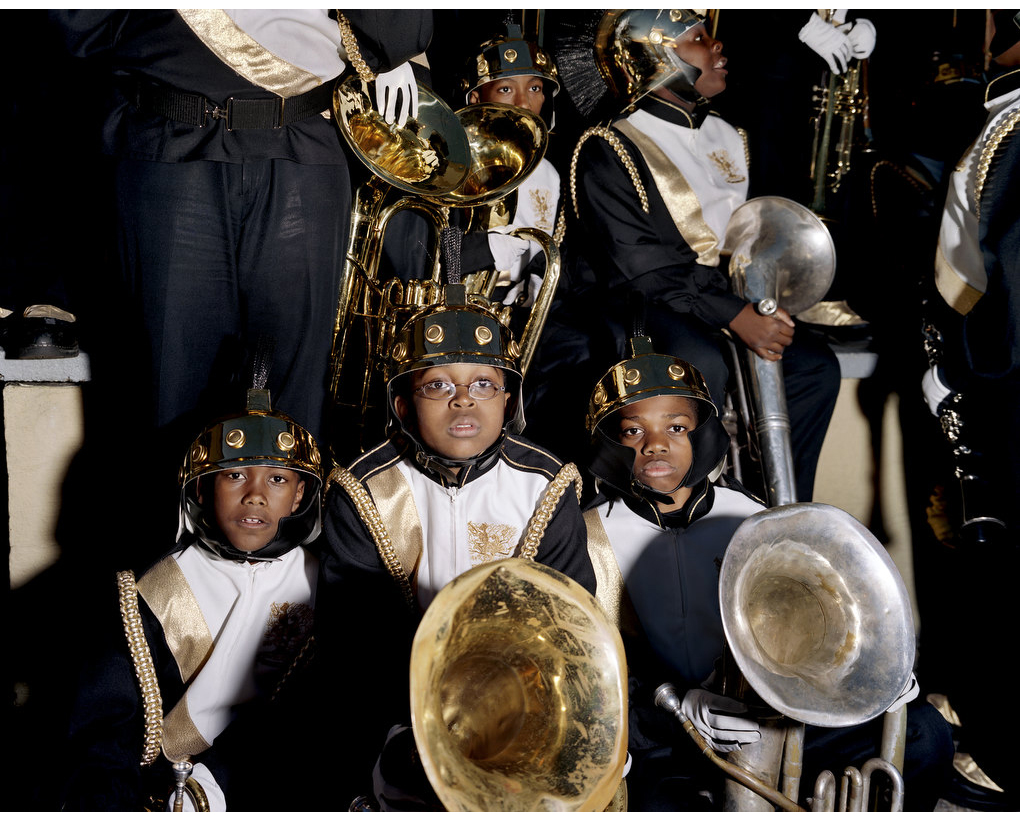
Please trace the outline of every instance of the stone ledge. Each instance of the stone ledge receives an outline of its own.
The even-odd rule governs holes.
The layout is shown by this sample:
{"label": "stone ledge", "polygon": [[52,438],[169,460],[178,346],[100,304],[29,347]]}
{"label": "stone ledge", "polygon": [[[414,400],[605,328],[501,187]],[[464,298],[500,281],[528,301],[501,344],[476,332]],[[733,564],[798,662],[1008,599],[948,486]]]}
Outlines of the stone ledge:
{"label": "stone ledge", "polygon": [[52,359],[6,359],[4,352],[0,349],[0,383],[82,383],[90,381],[90,364],[88,355],[84,352],[72,357]]}

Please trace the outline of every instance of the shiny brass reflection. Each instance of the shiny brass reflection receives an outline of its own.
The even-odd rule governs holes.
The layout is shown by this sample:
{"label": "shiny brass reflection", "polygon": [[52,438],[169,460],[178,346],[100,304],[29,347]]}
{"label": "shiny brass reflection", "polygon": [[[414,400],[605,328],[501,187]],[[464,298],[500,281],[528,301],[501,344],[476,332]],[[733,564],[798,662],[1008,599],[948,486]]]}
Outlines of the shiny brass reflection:
{"label": "shiny brass reflection", "polygon": [[418,183],[428,179],[438,163],[433,152],[417,138],[398,139],[396,129],[371,112],[354,114],[349,120],[349,127],[353,138],[366,156],[388,173],[407,183]]}
{"label": "shiny brass reflection", "polygon": [[438,594],[424,616],[415,637],[411,662],[412,727],[426,773],[445,807],[451,811],[533,811],[600,810],[606,807],[619,785],[626,752],[626,676],[622,645],[618,632],[586,590],[556,571],[530,560],[509,559],[481,565],[458,577]]}

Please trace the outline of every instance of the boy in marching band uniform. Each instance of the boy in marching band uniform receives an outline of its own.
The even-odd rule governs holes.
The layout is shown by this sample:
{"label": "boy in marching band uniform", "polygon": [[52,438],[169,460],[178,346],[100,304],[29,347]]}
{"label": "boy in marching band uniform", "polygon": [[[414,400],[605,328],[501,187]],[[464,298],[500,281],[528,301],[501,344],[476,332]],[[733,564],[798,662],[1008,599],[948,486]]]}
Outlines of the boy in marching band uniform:
{"label": "boy in marching band uniform", "polygon": [[[576,470],[519,436],[524,425],[517,343],[488,307],[467,300],[462,285],[447,285],[445,303],[423,309],[409,320],[393,344],[388,398],[392,435],[344,469],[335,469],[328,483],[324,529],[326,544],[321,562],[318,649],[326,684],[351,678],[343,665],[364,662],[346,699],[357,711],[343,717],[343,734],[356,740],[350,770],[352,797],[375,794],[385,804],[396,799],[393,786],[372,785],[372,770],[392,728],[402,727],[389,742],[413,756],[408,695],[410,645],[422,615],[440,589],[461,573],[481,563],[513,556],[532,558],[561,571],[594,593],[594,575],[588,558],[579,502],[580,480]],[[408,790],[404,776],[389,777],[403,785],[395,790],[420,807],[420,796],[431,792],[423,778],[416,788]]]}
{"label": "boy in marching band uniform", "polygon": [[[554,235],[560,192],[560,176],[550,161],[544,157],[515,191],[503,198],[488,213],[488,224],[467,233],[464,238],[462,263],[465,271],[495,269],[497,275],[495,295],[505,304],[511,305],[519,298],[523,305],[531,305],[541,283],[541,277],[529,266],[540,252],[538,245],[508,234],[514,229],[524,227],[540,229],[550,236]],[[469,61],[460,85],[467,104],[500,103],[522,108],[541,118],[550,131],[554,123],[554,98],[560,86],[556,67],[550,55],[537,44],[523,37],[519,26],[508,23],[506,33],[483,43],[478,54]]]}
{"label": "boy in marching band uniform", "polygon": [[[194,760],[194,774],[212,810],[227,810],[235,801],[226,786],[226,761],[216,762],[213,745],[239,712],[270,700],[312,635],[318,560],[308,548],[321,530],[320,455],[313,437],[289,417],[271,409],[268,390],[249,389],[246,412],[209,425],[194,441],[181,468],[180,523],[177,545],[138,577],[128,570],[117,574],[122,624],[111,631],[109,647],[91,657],[82,673],[70,730],[73,769],[62,794],[62,808],[84,810],[140,810],[164,804],[174,785],[173,763]],[[271,743],[263,732],[258,738],[268,756]]]}
{"label": "boy in marching band uniform", "polygon": [[[599,494],[584,514],[600,602],[620,623],[630,669],[630,752],[634,760],[628,779],[630,810],[708,809],[722,782],[721,772],[710,766],[673,718],[655,705],[654,690],[665,681],[677,684],[683,711],[713,750],[730,753],[760,740],[759,726],[743,703],[713,691],[707,684],[726,645],[719,600],[719,569],[733,534],[746,518],[764,510],[762,504],[726,475],[712,478],[728,447],[728,439],[701,372],[683,359],[655,353],[648,336],[631,339],[632,356],[614,365],[594,387],[586,423],[592,444],[591,471],[597,479]],[[931,705],[921,701],[909,709],[905,774],[907,808],[932,810],[942,782],[952,767],[952,740],[948,725]],[[830,730],[808,727],[804,761],[813,771],[859,763],[876,754],[878,734],[862,727]],[[888,710],[895,710],[919,695],[914,676]]]}
{"label": "boy in marching band uniform", "polygon": [[[567,89],[599,82],[618,113],[609,127],[589,128],[575,148],[571,195],[576,203],[578,232],[570,246],[583,255],[572,273],[575,300],[587,289],[597,316],[604,316],[620,357],[625,348],[629,293],[640,292],[647,306],[647,328],[663,350],[698,361],[714,402],[722,404],[730,367],[724,354],[724,331],[766,361],[782,361],[798,497],[803,502],[812,499],[816,463],[839,389],[839,366],[831,349],[802,328],[794,332],[794,321],[783,308],[768,316],[733,292],[720,256],[731,215],[747,198],[750,159],[743,134],[711,110],[710,100],[727,89],[727,67],[722,44],[707,32],[705,18],[693,10],[615,10],[604,14],[592,45],[593,66],[569,82],[565,63],[559,67]],[[600,335],[590,331],[590,312],[582,314],[585,331],[595,345]]]}

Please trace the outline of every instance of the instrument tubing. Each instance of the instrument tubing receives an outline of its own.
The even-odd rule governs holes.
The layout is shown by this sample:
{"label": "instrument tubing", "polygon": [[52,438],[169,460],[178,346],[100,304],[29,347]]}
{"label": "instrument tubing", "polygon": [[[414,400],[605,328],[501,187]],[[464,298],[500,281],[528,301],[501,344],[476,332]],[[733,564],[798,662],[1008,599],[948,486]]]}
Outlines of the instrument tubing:
{"label": "instrument tubing", "polygon": [[224,119],[227,130],[256,129],[273,129],[285,127],[293,123],[330,109],[334,83],[330,81],[296,97],[244,98],[232,97],[220,104],[210,100],[203,95],[180,90],[168,85],[133,77],[126,90],[128,98],[137,110],[199,127],[205,127],[211,119]]}

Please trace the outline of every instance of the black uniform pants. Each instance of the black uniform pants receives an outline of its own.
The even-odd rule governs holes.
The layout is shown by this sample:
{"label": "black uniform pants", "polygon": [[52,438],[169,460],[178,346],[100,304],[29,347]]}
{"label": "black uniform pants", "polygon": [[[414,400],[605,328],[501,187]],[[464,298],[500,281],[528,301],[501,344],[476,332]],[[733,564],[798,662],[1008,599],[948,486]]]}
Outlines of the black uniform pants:
{"label": "black uniform pants", "polygon": [[263,335],[272,336],[276,348],[268,382],[274,405],[320,437],[330,348],[350,207],[350,182],[346,165],[305,165],[285,159],[238,163],[198,161],[174,163],[120,161],[116,172],[119,252],[122,270],[135,308],[142,312],[150,372],[152,419],[161,428],[194,411],[200,426],[221,413],[239,411],[236,387],[229,398],[222,395],[227,382],[243,364],[234,353]]}

